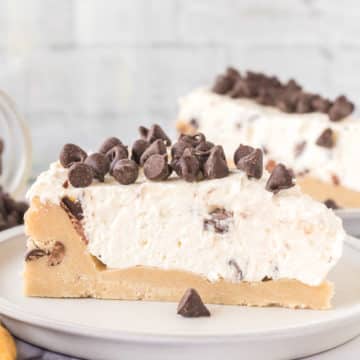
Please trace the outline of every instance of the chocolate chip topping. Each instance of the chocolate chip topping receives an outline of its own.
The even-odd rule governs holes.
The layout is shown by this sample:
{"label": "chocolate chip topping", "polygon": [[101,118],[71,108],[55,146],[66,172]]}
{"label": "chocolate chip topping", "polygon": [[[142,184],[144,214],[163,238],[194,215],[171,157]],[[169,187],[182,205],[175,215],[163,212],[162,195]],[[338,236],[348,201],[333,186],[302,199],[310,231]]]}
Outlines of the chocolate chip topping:
{"label": "chocolate chip topping", "polygon": [[192,149],[187,148],[184,152],[178,163],[180,176],[186,181],[189,182],[193,182],[197,180],[198,178],[199,173],[200,169],[200,163],[196,156],[194,154],[192,150]]}
{"label": "chocolate chip topping", "polygon": [[185,141],[180,138],[172,147],[171,149],[171,153],[172,159],[178,160],[179,159],[180,159],[184,152],[186,148],[192,149],[193,147],[192,143]]}
{"label": "chocolate chip topping", "polygon": [[263,105],[276,106],[281,110],[288,113],[308,113],[316,111],[318,112],[327,113],[332,121],[338,121],[349,115],[354,109],[354,105],[344,96],[338,97],[333,103],[327,99],[315,94],[303,91],[302,87],[295,81],[291,79],[286,83],[282,83],[275,77],[271,77],[261,73],[247,72],[245,76],[241,76],[237,70],[233,69],[228,69],[225,74],[218,76],[214,85],[212,91],[218,94],[227,95],[233,98],[240,98],[244,97],[253,99],[257,102]]}
{"label": "chocolate chip topping", "polygon": [[241,158],[248,155],[254,151],[254,149],[253,147],[241,144],[240,144],[236,151],[235,152],[233,158],[235,165],[236,165]]}
{"label": "chocolate chip topping", "polygon": [[171,145],[171,141],[164,131],[158,124],[154,124],[149,130],[147,135],[147,139],[146,139],[149,143],[153,143],[154,141],[159,139],[163,140],[167,147]]}
{"label": "chocolate chip topping", "polygon": [[211,315],[209,311],[203,302],[200,296],[196,290],[192,288],[187,289],[180,301],[177,308],[177,314],[178,314],[184,317],[207,317]]}
{"label": "chocolate chip topping", "polygon": [[227,75],[219,75],[216,79],[215,83],[212,88],[212,91],[218,94],[225,94],[231,90],[232,89],[235,82],[235,79]]}
{"label": "chocolate chip topping", "polygon": [[111,137],[107,139],[102,143],[102,144],[99,149],[99,152],[103,154],[105,154],[112,148],[117,145],[121,145],[123,146],[122,142],[116,137]]}
{"label": "chocolate chip topping", "polygon": [[134,161],[138,164],[140,164],[140,159],[145,150],[150,146],[149,142],[143,139],[140,139],[135,141],[132,147],[131,158]]}
{"label": "chocolate chip topping", "polygon": [[210,150],[210,154],[204,165],[204,174],[206,178],[210,179],[221,178],[226,177],[229,173],[228,165],[227,164],[222,146],[217,145]]}
{"label": "chocolate chip topping", "polygon": [[345,96],[339,96],[334,102],[329,111],[329,117],[331,121],[337,121],[341,120],[349,115],[353,112],[354,108],[354,104],[348,100]]}
{"label": "chocolate chip topping", "polygon": [[63,147],[60,154],[60,161],[61,165],[65,168],[69,168],[70,167],[75,163],[83,162],[86,159],[87,155],[85,151],[83,150],[78,146],[74,144],[67,144],[63,146]]}
{"label": "chocolate chip topping", "polygon": [[197,119],[193,118],[191,118],[189,123],[194,129],[198,129],[199,127],[199,123]]}
{"label": "chocolate chip topping", "polygon": [[64,196],[61,201],[61,205],[65,208],[65,210],[69,212],[79,221],[83,219],[83,210],[81,204],[79,200],[74,201],[69,198],[70,197]]}
{"label": "chocolate chip topping", "polygon": [[214,232],[219,234],[223,234],[229,231],[229,226],[231,221],[233,217],[233,212],[225,210],[224,208],[217,208],[210,212],[210,217],[205,219],[204,218],[203,226],[205,231],[214,231]]}
{"label": "chocolate chip topping", "polygon": [[143,166],[148,158],[153,155],[158,154],[163,155],[161,154],[166,154],[166,147],[162,139],[157,139],[145,150],[140,159],[140,164]]}
{"label": "chocolate chip topping", "polygon": [[74,163],[70,168],[68,174],[68,179],[70,183],[73,187],[80,188],[86,187],[90,185],[91,184],[94,177],[94,173],[91,167],[90,166],[83,163]]}
{"label": "chocolate chip topping", "polygon": [[47,264],[49,265],[47,266],[54,266],[58,265],[62,262],[65,255],[65,247],[62,242],[57,241],[56,242],[54,245],[54,246],[50,252]]}
{"label": "chocolate chip topping", "polygon": [[47,253],[47,252],[42,249],[36,248],[35,248],[28,251],[25,256],[25,261],[28,262],[36,260],[48,254]]}
{"label": "chocolate chip topping", "polygon": [[110,174],[112,174],[112,172],[114,165],[120,160],[129,158],[128,157],[128,151],[127,147],[121,144],[117,144],[119,145],[116,145],[109,150],[107,151],[106,156],[108,159],[110,163]]}
{"label": "chocolate chip topping", "polygon": [[159,181],[166,180],[169,176],[171,172],[171,169],[169,165],[168,166],[167,155],[165,154],[157,154],[150,156],[146,161],[144,165],[144,175],[150,180],[155,181]]}
{"label": "chocolate chip topping", "polygon": [[266,190],[267,190],[274,193],[275,194],[282,190],[290,188],[294,186],[293,177],[293,172],[285,167],[283,164],[279,164],[277,165],[276,165],[271,174],[266,184]]}
{"label": "chocolate chip topping", "polygon": [[340,208],[336,202],[332,199],[328,199],[324,201],[324,204],[329,208],[335,210]]}
{"label": "chocolate chip topping", "polygon": [[326,128],[318,138],[316,142],[317,145],[322,147],[329,148],[333,148],[335,145],[335,138],[333,130],[330,128]]}
{"label": "chocolate chip topping", "polygon": [[245,171],[249,179],[250,178],[254,178],[259,179],[262,177],[263,169],[263,154],[261,150],[259,149],[253,149],[253,151],[247,155],[244,156],[240,158],[236,165],[238,169]]}
{"label": "chocolate chip topping", "polygon": [[116,162],[112,170],[112,175],[120,184],[127,185],[134,183],[137,179],[139,172],[138,165],[133,160],[125,159],[121,159]]}
{"label": "chocolate chip topping", "polygon": [[108,158],[102,153],[93,153],[86,158],[84,163],[92,168],[94,173],[94,177],[99,180],[99,181],[104,182],[104,177],[109,171],[110,167],[110,163]]}

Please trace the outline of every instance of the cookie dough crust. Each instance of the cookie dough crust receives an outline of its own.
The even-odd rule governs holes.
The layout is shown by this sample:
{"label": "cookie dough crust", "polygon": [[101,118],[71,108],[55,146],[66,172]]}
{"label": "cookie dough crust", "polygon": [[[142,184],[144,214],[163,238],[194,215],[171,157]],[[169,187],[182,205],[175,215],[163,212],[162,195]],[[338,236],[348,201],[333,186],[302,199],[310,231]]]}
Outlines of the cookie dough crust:
{"label": "cookie dough crust", "polygon": [[61,242],[65,248],[65,254],[61,263],[55,266],[48,266],[48,256],[44,256],[34,260],[25,262],[24,285],[24,292],[28,296],[66,298],[89,297],[105,299],[171,301],[178,302],[186,289],[191,287],[197,289],[205,303],[236,305],[261,306],[277,305],[292,308],[329,309],[333,291],[333,285],[326,281],[318,286],[309,286],[298,281],[285,279],[273,281],[232,283],[222,280],[213,283],[202,277],[193,273],[176,270],[165,270],[139,266],[126,269],[109,269],[87,251],[87,247],[79,231],[74,226],[73,221],[62,207],[54,204],[42,204],[38,199],[34,199],[29,210],[26,215],[26,232],[37,247],[50,251],[56,242]]}

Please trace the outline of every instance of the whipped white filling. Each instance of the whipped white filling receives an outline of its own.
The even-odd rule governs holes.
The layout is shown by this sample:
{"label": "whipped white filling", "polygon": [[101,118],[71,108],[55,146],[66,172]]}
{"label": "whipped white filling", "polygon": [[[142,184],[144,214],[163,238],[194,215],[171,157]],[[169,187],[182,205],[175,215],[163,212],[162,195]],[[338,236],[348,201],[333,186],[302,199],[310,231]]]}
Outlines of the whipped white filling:
{"label": "whipped white filling", "polygon": [[[95,182],[92,186],[81,189],[63,187],[68,171],[55,162],[49,170],[41,174],[28,193],[28,199],[38,197],[40,201],[58,204],[65,195],[80,200],[84,211],[83,227],[88,241],[88,250],[110,268],[125,268],[141,265],[169,269],[177,269],[197,273],[212,281],[223,279],[234,282],[241,280],[250,281],[259,281],[266,277],[276,279],[286,278],[295,279],[310,285],[320,284],[341,256],[345,234],[340,220],[333,211],[303,194],[297,186],[274,195],[264,189],[268,173],[260,180],[248,179],[242,171],[236,171],[226,178],[190,183],[174,178],[161,182],[149,182],[141,176],[135,184],[126,186],[118,184],[109,175],[104,183]],[[204,226],[205,219],[211,218],[210,213],[218,207],[234,215],[223,222],[229,230],[217,234],[213,228]],[[230,259],[235,261],[242,274],[241,278],[235,267],[229,264]]]}
{"label": "whipped white filling", "polygon": [[[309,175],[326,182],[333,182],[334,175],[340,179],[341,185],[360,192],[360,167],[355,165],[355,157],[360,151],[360,121],[351,117],[339,122],[332,122],[326,114],[319,113],[297,114],[287,114],[272,107],[262,106],[249,99],[233,99],[227,96],[218,95],[206,89],[197,89],[180,100],[178,119],[184,121],[195,119],[199,124],[199,131],[204,133],[210,141],[223,145],[228,158],[232,159],[234,152],[240,143],[258,147],[266,147],[267,153],[266,158],[281,162],[292,168],[297,174],[309,170]],[[329,149],[316,145],[316,140],[326,128],[331,128],[336,134],[336,144],[334,148]],[[306,144],[302,153],[296,157],[295,147],[305,141]]]}

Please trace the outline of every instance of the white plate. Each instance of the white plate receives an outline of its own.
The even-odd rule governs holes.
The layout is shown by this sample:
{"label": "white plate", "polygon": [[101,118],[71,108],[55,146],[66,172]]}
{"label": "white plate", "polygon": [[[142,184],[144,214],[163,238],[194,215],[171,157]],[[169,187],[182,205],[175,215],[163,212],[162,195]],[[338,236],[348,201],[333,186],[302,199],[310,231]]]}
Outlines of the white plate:
{"label": "white plate", "polygon": [[338,215],[341,219],[342,217],[344,227],[349,234],[359,237],[360,235],[360,209],[337,209],[339,210],[335,210],[336,215]]}
{"label": "white plate", "polygon": [[176,303],[156,303],[94,300],[95,299],[47,299],[27,298],[22,295],[22,271],[25,242],[22,228],[6,231],[0,235],[0,309],[5,325],[20,338],[51,350],[90,359],[157,359],[194,359],[199,356],[208,359],[266,359],[286,359],[310,355],[339,345],[354,337],[360,333],[360,281],[358,280],[360,271],[360,248],[358,241],[351,238],[347,240],[343,259],[331,275],[331,279],[335,282],[337,291],[334,301],[334,309],[327,311],[293,310],[277,308],[254,308],[208,305],[213,315],[209,318],[185,319],[176,315]]}

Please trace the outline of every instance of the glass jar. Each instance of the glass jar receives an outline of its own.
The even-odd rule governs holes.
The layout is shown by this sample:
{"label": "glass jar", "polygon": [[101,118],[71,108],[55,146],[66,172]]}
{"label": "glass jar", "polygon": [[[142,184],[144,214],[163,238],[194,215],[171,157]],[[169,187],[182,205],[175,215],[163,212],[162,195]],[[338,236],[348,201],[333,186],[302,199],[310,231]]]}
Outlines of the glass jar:
{"label": "glass jar", "polygon": [[31,167],[31,142],[29,132],[23,119],[17,111],[15,104],[9,96],[4,92],[0,90],[0,137],[4,143],[4,150],[2,156],[2,173],[0,176],[0,183],[4,191],[9,193],[15,197],[19,197],[23,196],[30,175]]}

